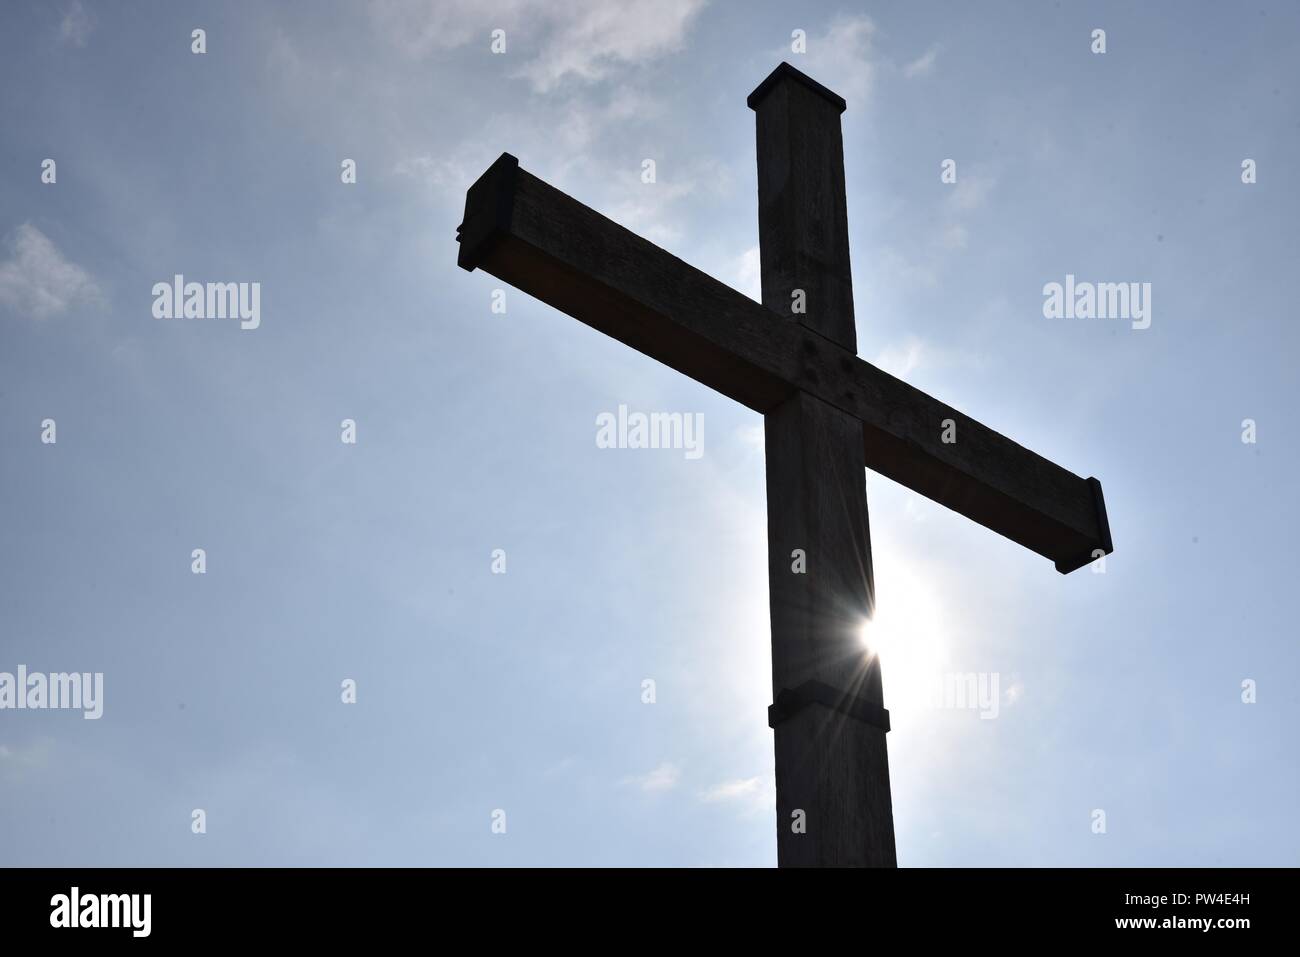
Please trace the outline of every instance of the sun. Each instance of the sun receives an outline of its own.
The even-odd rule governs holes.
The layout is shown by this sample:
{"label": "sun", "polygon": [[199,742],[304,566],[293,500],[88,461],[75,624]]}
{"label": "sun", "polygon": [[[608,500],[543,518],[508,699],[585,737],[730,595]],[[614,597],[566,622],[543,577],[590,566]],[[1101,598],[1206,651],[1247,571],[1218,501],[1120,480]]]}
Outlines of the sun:
{"label": "sun", "polygon": [[947,632],[943,621],[941,597],[920,569],[905,561],[893,560],[888,570],[877,570],[877,605],[874,617],[861,625],[859,635],[867,654],[879,659],[885,691],[885,706],[892,711],[906,712],[917,711],[927,707],[935,681],[948,664]]}

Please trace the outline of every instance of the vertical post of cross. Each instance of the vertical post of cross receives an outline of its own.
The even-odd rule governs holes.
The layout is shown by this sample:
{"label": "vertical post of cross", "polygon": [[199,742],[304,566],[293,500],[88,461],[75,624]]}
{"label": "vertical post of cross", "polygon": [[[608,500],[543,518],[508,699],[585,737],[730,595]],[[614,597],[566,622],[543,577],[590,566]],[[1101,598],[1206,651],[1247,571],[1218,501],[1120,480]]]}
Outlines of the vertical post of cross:
{"label": "vertical post of cross", "polygon": [[[778,860],[779,866],[896,866],[886,743],[888,713],[884,710],[879,663],[867,656],[861,632],[875,605],[865,481],[865,457],[862,422],[810,394],[799,392],[765,415],[769,563],[774,699],[768,718],[774,730],[777,795]],[[840,117],[845,100],[783,62],[747,99],[756,113],[762,298],[768,309],[856,352]],[[808,340],[801,361],[816,366],[816,340]]]}

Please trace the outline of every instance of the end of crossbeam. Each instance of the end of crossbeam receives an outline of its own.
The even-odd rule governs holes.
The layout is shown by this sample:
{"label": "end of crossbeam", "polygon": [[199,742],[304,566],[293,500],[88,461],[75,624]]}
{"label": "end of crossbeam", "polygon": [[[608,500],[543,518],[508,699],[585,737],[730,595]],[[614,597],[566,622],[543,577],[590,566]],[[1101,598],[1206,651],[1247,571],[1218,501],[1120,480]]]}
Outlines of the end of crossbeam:
{"label": "end of crossbeam", "polygon": [[749,107],[756,111],[769,94],[783,82],[796,82],[809,89],[827,101],[842,114],[846,109],[846,101],[840,96],[792,66],[787,62],[781,62],[755,89],[748,97],[746,102]]}
{"label": "end of crossbeam", "polygon": [[488,249],[498,236],[509,231],[511,223],[519,162],[516,157],[508,153],[503,153],[467,191],[463,221],[457,228],[457,241],[460,245],[457,263],[462,268],[472,272],[478,266]]}
{"label": "end of crossbeam", "polygon": [[1077,555],[1067,560],[1059,560],[1055,562],[1056,569],[1063,574],[1067,574],[1113,552],[1113,545],[1101,483],[1094,477],[1088,477],[1087,482],[1092,491],[1099,533],[1099,540],[1083,554]]}

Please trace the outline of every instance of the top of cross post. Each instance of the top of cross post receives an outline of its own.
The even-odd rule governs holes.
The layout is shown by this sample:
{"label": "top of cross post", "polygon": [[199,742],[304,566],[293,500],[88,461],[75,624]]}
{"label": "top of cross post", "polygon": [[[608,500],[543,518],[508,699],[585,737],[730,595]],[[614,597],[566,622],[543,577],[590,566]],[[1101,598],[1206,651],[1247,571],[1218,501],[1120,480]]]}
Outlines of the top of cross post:
{"label": "top of cross post", "polygon": [[747,98],[746,103],[752,110],[757,110],[762,102],[777,85],[784,81],[798,82],[827,101],[841,113],[845,111],[847,104],[843,98],[784,61],[761,82]]}

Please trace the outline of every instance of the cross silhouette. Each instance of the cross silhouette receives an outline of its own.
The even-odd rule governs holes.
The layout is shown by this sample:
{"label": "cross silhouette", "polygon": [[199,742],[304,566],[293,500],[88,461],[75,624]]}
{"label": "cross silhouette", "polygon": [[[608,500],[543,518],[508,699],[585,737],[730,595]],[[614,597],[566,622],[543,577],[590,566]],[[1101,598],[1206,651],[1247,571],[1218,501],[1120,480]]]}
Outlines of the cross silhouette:
{"label": "cross silhouette", "polygon": [[1101,487],[1039,456],[857,357],[851,280],[841,126],[846,101],[784,62],[751,93],[746,103],[756,112],[762,304],[756,303],[526,172],[505,153],[470,187],[458,236],[460,267],[483,270],[764,415],[773,691],[768,717],[774,732],[779,865],[897,865],[885,741],[890,716],[884,708],[879,660],[863,646],[860,630],[875,606],[864,469],[870,468],[1050,559],[1065,574],[1113,551]]}

